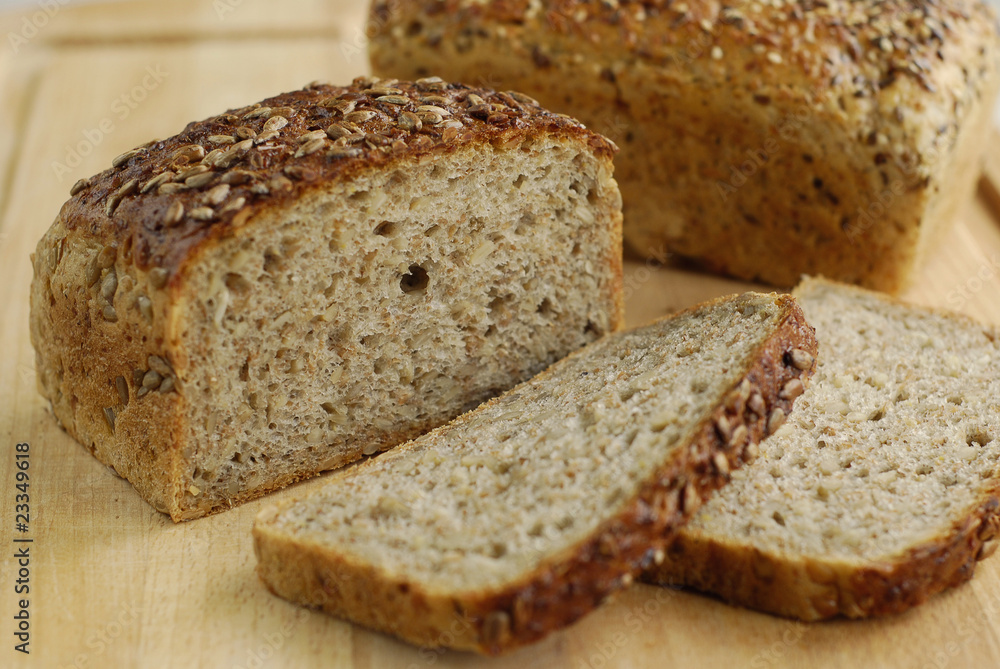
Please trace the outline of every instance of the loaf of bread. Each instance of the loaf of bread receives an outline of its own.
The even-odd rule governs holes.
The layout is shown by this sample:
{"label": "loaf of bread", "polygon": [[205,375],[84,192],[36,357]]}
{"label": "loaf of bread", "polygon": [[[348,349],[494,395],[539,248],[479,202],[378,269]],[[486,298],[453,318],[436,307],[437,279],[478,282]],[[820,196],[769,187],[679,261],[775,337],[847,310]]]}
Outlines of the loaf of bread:
{"label": "loaf of bread", "polygon": [[924,601],[933,594],[971,578],[977,562],[995,552],[1000,521],[1000,414],[1000,332],[961,317],[909,306],[869,292],[811,279],[795,292],[808,319],[815,327],[821,355],[816,375],[785,425],[761,445],[759,460],[733,474],[733,481],[707,502],[691,522],[681,530],[664,563],[646,575],[654,581],[700,588],[737,604],[809,621],[838,615],[856,618],[901,612]]}
{"label": "loaf of bread", "polygon": [[112,168],[78,184],[35,252],[30,316],[39,387],[63,428],[131,483],[145,499],[175,520],[199,517],[411,439],[531,376],[566,354],[623,325],[620,194],[612,177],[612,144],[566,117],[549,113],[520,95],[473,89],[431,78],[412,83],[363,78],[346,87],[317,84],[191,124],[180,135],[134,148],[115,159]]}
{"label": "loaf of bread", "polygon": [[563,359],[538,376],[447,425],[335,477],[313,495],[262,510],[253,529],[260,576],[276,594],[427,647],[444,646],[494,654],[534,641],[586,614],[610,594],[627,585],[640,569],[661,560],[668,536],[731,471],[753,456],[758,441],[781,424],[812,370],[815,336],[791,297],[748,293],[718,300],[636,330],[607,337]]}
{"label": "loaf of bread", "polygon": [[892,292],[904,286],[934,234],[972,194],[998,83],[998,39],[994,14],[979,0],[829,0],[825,2],[596,1],[566,0],[374,0],[371,25],[380,27],[369,48],[375,74],[410,77],[433,71],[460,80],[518,88],[551,108],[577,117],[621,146],[615,168],[625,203],[625,241],[635,253],[656,259],[673,252],[732,276],[792,287],[807,272]]}

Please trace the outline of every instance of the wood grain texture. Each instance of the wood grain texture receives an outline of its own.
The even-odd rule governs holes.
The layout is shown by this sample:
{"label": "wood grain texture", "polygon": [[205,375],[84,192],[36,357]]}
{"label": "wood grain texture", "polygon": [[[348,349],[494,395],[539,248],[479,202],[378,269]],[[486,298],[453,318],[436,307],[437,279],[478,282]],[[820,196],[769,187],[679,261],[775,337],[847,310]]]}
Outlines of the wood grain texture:
{"label": "wood grain texture", "polygon": [[[939,667],[1000,666],[1000,559],[985,560],[974,580],[904,615],[883,620],[805,625],[743,610],[691,593],[638,585],[571,628],[529,648],[491,662],[466,654],[417,649],[334,619],[297,608],[269,594],[255,576],[250,527],[261,505],[323,485],[315,480],[216,516],[176,526],[142,502],[130,487],[59,430],[34,387],[33,355],[27,335],[29,255],[77,179],[103,169],[115,155],[153,137],[173,134],[189,121],[320,78],[343,82],[365,72],[366,60],[321,32],[334,28],[341,37],[359,29],[365,4],[356,0],[277,3],[245,0],[226,21],[216,21],[209,1],[175,0],[66,8],[22,52],[0,54],[0,269],[5,297],[0,304],[0,548],[0,667],[391,667],[592,668],[657,666],[710,667]],[[906,298],[919,303],[949,307],[1000,324],[1000,223],[982,199],[968,202],[946,244],[935,249]],[[705,299],[745,289],[750,285],[672,267],[667,261],[627,264],[628,321],[638,324]],[[31,656],[13,651],[16,564],[12,558],[14,486],[13,447],[18,441],[31,443]],[[147,68],[167,74],[152,87]],[[0,29],[17,24],[16,17],[4,17]],[[107,132],[95,133],[106,120],[114,127]]]}

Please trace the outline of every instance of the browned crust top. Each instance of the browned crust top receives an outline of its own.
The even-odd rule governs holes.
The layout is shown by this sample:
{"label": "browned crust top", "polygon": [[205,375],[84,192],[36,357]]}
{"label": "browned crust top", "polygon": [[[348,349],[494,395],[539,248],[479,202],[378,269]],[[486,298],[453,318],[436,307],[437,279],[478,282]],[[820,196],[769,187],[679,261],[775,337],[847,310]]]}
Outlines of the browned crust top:
{"label": "browned crust top", "polygon": [[[538,68],[555,67],[584,52],[607,80],[615,83],[617,74],[640,63],[654,67],[651,76],[706,86],[725,85],[737,99],[750,98],[760,106],[778,102],[853,120],[861,140],[874,144],[913,143],[923,152],[952,137],[967,110],[969,96],[981,93],[1000,57],[1000,41],[994,12],[980,0],[776,0],[772,2],[699,0],[376,0],[371,19],[387,36],[383,47],[375,39],[375,48],[385,48],[404,35],[433,49],[439,44],[461,44],[490,35],[530,52]],[[906,131],[895,137],[885,130],[899,124]]]}
{"label": "browned crust top", "polygon": [[171,274],[201,241],[240,226],[261,209],[295,198],[319,184],[348,179],[367,169],[384,168],[428,154],[450,152],[465,146],[485,144],[511,148],[529,136],[560,134],[577,138],[610,159],[615,146],[570,117],[545,111],[534,99],[516,92],[497,92],[429,78],[412,82],[360,77],[347,87],[316,82],[301,90],[286,93],[188,125],[183,132],[168,139],[150,142],[118,156],[110,169],[74,185],[60,215],[67,229],[79,228],[107,243],[122,243],[140,268],[161,267]]}
{"label": "browned crust top", "polygon": [[[816,72],[851,67],[857,76],[841,77],[840,83],[863,95],[887,85],[898,76],[912,76],[932,87],[926,76],[936,60],[944,60],[939,46],[964,34],[996,35],[995,14],[981,0],[816,0],[760,2],[750,0],[591,0],[376,0],[372,12],[384,25],[405,16],[424,13],[432,17],[446,16],[454,26],[494,23],[514,25],[540,24],[555,34],[575,34],[596,45],[615,41],[624,49],[642,57],[660,58],[680,49],[690,51],[701,44],[700,36],[707,34],[717,43],[752,47],[758,58],[744,65],[749,69]],[[776,58],[774,54],[794,54],[794,58]]]}

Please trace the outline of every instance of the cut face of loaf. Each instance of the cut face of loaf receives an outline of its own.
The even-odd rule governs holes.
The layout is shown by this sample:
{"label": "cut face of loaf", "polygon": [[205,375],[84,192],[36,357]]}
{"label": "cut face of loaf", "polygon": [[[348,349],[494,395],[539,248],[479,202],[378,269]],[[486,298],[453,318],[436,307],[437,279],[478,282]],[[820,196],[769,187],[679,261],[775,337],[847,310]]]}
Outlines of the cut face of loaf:
{"label": "cut face of loaf", "polygon": [[573,122],[515,98],[431,79],[414,84],[362,79],[347,87],[313,86],[189,126],[181,135],[126,153],[111,170],[79,185],[35,253],[31,325],[41,389],[65,429],[132,483],[147,500],[176,520],[197,517],[385,449],[446,422],[622,324],[620,198],[612,173],[612,145]]}
{"label": "cut face of loaf", "polygon": [[792,287],[803,273],[818,274],[887,291],[903,288],[937,228],[944,228],[973,191],[997,90],[999,52],[995,17],[982,0],[945,0],[933,3],[908,0],[832,0],[823,3],[690,0],[686,2],[618,2],[459,0],[376,0],[371,23],[383,28],[370,43],[373,71],[384,76],[421,76],[424,71],[472,81],[487,71],[491,80],[534,96],[550,108],[573,115],[620,145],[615,171],[625,202],[625,240],[634,252],[653,259],[672,253],[695,259],[714,271]]}
{"label": "cut face of loaf", "polygon": [[815,377],[786,424],[761,445],[758,461],[734,474],[732,482],[710,499],[679,535],[664,564],[648,573],[646,577],[664,583],[690,585],[738,604],[810,621],[838,615],[856,618],[900,612],[972,577],[976,562],[995,551],[1000,509],[1000,414],[1000,347],[997,332],[960,317],[902,304],[879,295],[818,280],[808,280],[795,292],[819,339],[821,358]]}
{"label": "cut face of loaf", "polygon": [[534,641],[584,615],[612,593],[627,585],[637,571],[661,559],[668,536],[732,470],[754,455],[757,442],[780,424],[810,373],[815,344],[812,331],[790,297],[748,294],[719,300],[640,329],[607,337],[558,362],[540,375],[441,428],[330,480],[315,495],[261,511],[254,529],[259,574],[275,594],[427,647],[447,646],[494,654]]}

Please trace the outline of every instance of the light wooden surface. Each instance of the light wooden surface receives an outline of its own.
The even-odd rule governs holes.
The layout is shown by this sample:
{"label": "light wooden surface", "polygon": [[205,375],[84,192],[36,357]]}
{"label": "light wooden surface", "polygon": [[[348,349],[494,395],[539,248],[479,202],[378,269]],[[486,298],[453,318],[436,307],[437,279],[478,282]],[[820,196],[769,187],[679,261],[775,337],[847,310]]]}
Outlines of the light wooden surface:
{"label": "light wooden surface", "polygon": [[[188,121],[320,78],[343,81],[365,72],[366,61],[354,50],[365,3],[350,0],[321,2],[228,1],[234,11],[220,20],[209,1],[178,0],[63,9],[20,51],[0,50],[0,273],[4,298],[0,305],[0,555],[0,667],[455,667],[459,666],[600,668],[605,667],[1000,667],[1000,557],[981,563],[975,580],[905,615],[884,620],[803,625],[730,607],[699,595],[638,585],[575,626],[532,647],[491,662],[465,654],[422,651],[323,615],[301,610],[270,595],[256,579],[249,528],[261,501],[206,519],[176,526],[139,500],[130,487],[58,429],[34,387],[33,354],[27,335],[29,254],[65,199],[71,183],[108,165],[113,156],[152,137],[173,134]],[[982,199],[969,202],[946,246],[936,249],[908,297],[920,303],[949,307],[1000,324],[1000,226]],[[744,289],[746,284],[633,262],[628,271],[629,321],[639,322],[713,296]],[[31,656],[14,652],[17,565],[14,560],[14,443],[30,442],[31,508]],[[114,126],[66,174],[54,168],[103,123]],[[2,34],[18,26],[18,17],[0,17]],[[320,483],[298,485],[296,493]]]}

